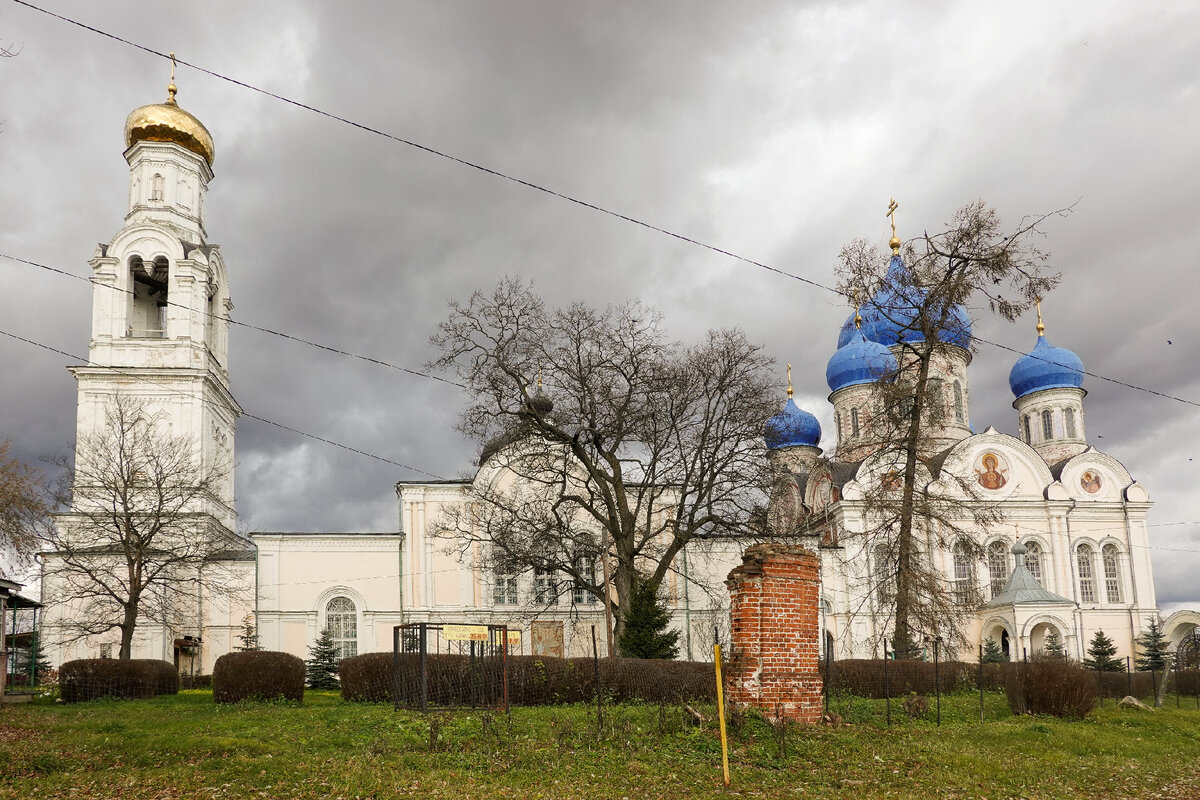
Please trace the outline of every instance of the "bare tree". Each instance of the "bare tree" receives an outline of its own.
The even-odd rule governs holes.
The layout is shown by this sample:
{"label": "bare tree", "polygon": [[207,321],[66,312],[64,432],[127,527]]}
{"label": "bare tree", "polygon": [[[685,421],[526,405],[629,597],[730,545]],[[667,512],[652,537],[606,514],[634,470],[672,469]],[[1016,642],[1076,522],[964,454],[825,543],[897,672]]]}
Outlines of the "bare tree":
{"label": "bare tree", "polygon": [[949,584],[933,556],[940,551],[974,564],[983,557],[975,536],[1002,518],[1001,509],[983,497],[975,480],[938,470],[939,459],[951,443],[942,435],[956,402],[937,372],[954,357],[952,349],[970,346],[966,306],[984,301],[993,313],[1011,321],[1057,285],[1060,276],[1046,271],[1047,256],[1034,245],[1048,215],[1024,219],[1014,230],[1005,232],[995,211],[980,201],[960,209],[941,233],[925,233],[904,247],[893,231],[892,252],[904,258],[888,260],[878,249],[859,239],[840,253],[839,289],[848,297],[868,298],[861,315],[890,331],[898,367],[879,378],[866,446],[876,472],[862,501],[871,546],[891,566],[874,596],[890,596],[895,648],[900,655],[913,652],[918,636],[943,639],[952,645],[963,642],[963,622],[976,610],[982,597],[969,586]]}
{"label": "bare tree", "polygon": [[75,463],[67,463],[60,504],[70,510],[56,515],[54,528],[45,536],[43,578],[47,602],[58,606],[59,634],[63,643],[115,630],[121,631],[119,658],[130,659],[136,627],[151,620],[176,630],[199,625],[200,595],[235,595],[245,590],[222,562],[232,553],[253,547],[220,524],[210,511],[230,465],[202,466],[200,444],[191,436],[172,436],[156,428],[139,402],[119,395],[106,408],[106,427],[77,441]]}
{"label": "bare tree", "polygon": [[[0,441],[0,549],[10,550],[7,554],[22,562],[26,562],[37,549],[38,532],[44,528],[49,516],[48,498],[42,473],[9,455],[10,441]],[[0,552],[2,558],[7,553]]]}
{"label": "bare tree", "polygon": [[618,612],[630,601],[635,580],[644,579],[659,587],[684,547],[699,537],[744,536],[752,511],[762,506],[765,453],[761,440],[763,422],[773,411],[767,357],[738,330],[711,330],[700,344],[685,346],[667,339],[658,313],[634,301],[600,311],[581,303],[550,311],[531,288],[508,278],[487,295],[476,291],[466,303],[452,302],[450,315],[431,340],[443,353],[430,366],[455,370],[467,384],[473,400],[462,414],[460,429],[484,444],[480,465],[501,464],[506,470],[482,471],[473,483],[474,502],[441,522],[445,531],[500,569],[532,570],[545,581],[561,574],[574,591],[605,601],[610,581]]}

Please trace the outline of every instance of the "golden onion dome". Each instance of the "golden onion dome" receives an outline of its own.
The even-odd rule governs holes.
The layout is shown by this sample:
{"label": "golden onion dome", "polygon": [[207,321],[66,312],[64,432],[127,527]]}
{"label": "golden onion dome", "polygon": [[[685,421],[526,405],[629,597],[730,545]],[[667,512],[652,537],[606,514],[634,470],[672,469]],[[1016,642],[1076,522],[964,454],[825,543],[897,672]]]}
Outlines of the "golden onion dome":
{"label": "golden onion dome", "polygon": [[168,87],[169,98],[165,103],[147,105],[136,109],[128,116],[125,126],[125,142],[127,148],[140,141],[172,142],[203,157],[211,167],[215,154],[214,142],[208,130],[196,117],[179,107],[175,98],[177,89],[173,82]]}

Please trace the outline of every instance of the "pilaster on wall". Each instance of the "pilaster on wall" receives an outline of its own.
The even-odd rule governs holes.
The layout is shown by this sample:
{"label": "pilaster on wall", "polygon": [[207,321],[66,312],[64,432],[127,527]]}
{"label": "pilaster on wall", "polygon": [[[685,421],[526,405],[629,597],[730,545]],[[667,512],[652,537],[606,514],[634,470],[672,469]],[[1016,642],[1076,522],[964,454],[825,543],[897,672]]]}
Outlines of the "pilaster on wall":
{"label": "pilaster on wall", "polygon": [[816,554],[800,546],[766,543],[749,547],[743,557],[743,563],[730,572],[726,584],[731,594],[732,614],[732,663],[727,673],[726,690],[729,701],[740,707],[754,706],[762,710],[765,716],[804,723],[818,723],[822,712],[822,680],[818,670],[819,656],[819,560]]}

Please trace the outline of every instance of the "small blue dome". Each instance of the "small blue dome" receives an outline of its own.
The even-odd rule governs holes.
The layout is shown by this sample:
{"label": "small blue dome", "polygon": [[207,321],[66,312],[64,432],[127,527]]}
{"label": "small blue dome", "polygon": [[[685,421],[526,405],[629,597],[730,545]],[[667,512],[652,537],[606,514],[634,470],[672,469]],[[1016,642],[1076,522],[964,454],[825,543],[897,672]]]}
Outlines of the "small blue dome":
{"label": "small blue dome", "polygon": [[821,436],[821,428],[819,422],[814,415],[798,407],[790,397],[783,410],[769,419],[764,425],[764,436],[767,448],[773,450],[795,446],[818,446]]}
{"label": "small blue dome", "polygon": [[898,368],[896,359],[886,345],[867,339],[860,329],[853,334],[847,343],[836,351],[827,364],[826,379],[832,393],[849,386],[873,382]]}
{"label": "small blue dome", "polygon": [[[907,329],[925,295],[925,290],[904,284],[899,278],[907,269],[899,255],[892,255],[887,275],[889,287],[878,292],[861,310],[863,334],[868,340],[889,346],[904,342],[916,342],[924,339],[920,330]],[[969,349],[971,341],[971,326],[969,318],[962,306],[954,306],[949,312],[947,321],[937,337],[943,342]],[[855,315],[851,314],[840,329],[838,340],[839,349],[849,342],[855,331]]]}
{"label": "small blue dome", "polygon": [[1014,397],[1019,398],[1037,391],[1054,388],[1081,388],[1084,378],[1084,366],[1080,358],[1070,350],[1050,345],[1043,336],[1039,335],[1037,343],[1032,351],[1018,360],[1010,372],[1009,381]]}

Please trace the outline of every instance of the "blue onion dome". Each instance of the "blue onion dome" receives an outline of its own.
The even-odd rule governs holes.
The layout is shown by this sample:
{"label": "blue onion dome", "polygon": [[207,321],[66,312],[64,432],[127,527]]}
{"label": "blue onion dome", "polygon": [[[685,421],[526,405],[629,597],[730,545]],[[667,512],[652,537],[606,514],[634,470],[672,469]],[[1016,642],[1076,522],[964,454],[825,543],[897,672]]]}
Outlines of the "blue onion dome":
{"label": "blue onion dome", "polygon": [[[867,339],[889,347],[902,342],[917,342],[924,339],[921,331],[908,328],[925,296],[926,291],[907,282],[907,268],[899,254],[890,258],[885,288],[881,289],[861,308],[862,332]],[[969,349],[971,341],[971,322],[964,308],[956,305],[949,310],[947,322],[938,335],[939,341]],[[851,314],[839,331],[838,348],[844,347],[855,333],[855,315]]]}
{"label": "blue onion dome", "polygon": [[1043,334],[1039,332],[1037,344],[1030,353],[1017,360],[1010,372],[1009,381],[1011,390],[1016,398],[1020,398],[1031,393],[1051,388],[1081,388],[1084,378],[1084,366],[1080,358],[1073,352],[1065,348],[1056,347],[1048,343]]}
{"label": "blue onion dome", "polygon": [[832,393],[849,386],[874,382],[899,368],[895,357],[886,345],[868,339],[862,330],[856,330],[844,345],[835,352],[827,364],[826,379]]}
{"label": "blue onion dome", "polygon": [[821,436],[821,428],[818,420],[814,415],[798,407],[790,396],[783,410],[770,418],[764,425],[764,435],[766,446],[770,451],[795,446],[818,446]]}

